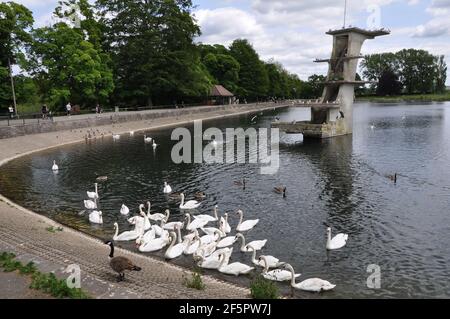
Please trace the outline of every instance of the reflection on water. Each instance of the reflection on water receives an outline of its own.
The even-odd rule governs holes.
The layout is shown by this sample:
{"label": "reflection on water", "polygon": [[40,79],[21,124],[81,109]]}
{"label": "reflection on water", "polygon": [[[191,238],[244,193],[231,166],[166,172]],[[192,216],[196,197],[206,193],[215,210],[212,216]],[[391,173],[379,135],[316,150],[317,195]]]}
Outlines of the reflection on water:
{"label": "reflection on water", "polygon": [[[303,141],[301,135],[281,135],[280,156],[281,167],[276,175],[260,175],[258,164],[173,164],[170,157],[171,149],[176,142],[170,140],[170,130],[149,133],[159,144],[155,152],[150,144],[144,144],[143,135],[125,136],[115,143],[110,139],[98,140],[85,144],[73,145],[24,157],[8,164],[0,169],[0,187],[3,194],[22,205],[75,228],[102,238],[110,238],[113,233],[112,223],[118,220],[121,230],[129,229],[126,219],[118,213],[123,202],[135,213],[139,204],[151,200],[154,213],[169,207],[173,221],[183,219],[177,203],[165,197],[162,191],[164,181],[168,181],[176,191],[185,191],[190,199],[196,191],[206,192],[207,198],[199,209],[201,213],[212,212],[213,206],[218,203],[220,213],[230,212],[230,224],[235,227],[238,221],[234,212],[240,207],[244,212],[244,218],[260,218],[260,224],[247,234],[248,240],[269,239],[263,254],[273,255],[292,264],[302,278],[321,277],[338,285],[334,291],[319,295],[326,298],[366,297],[449,297],[450,225],[450,104],[413,105],[379,105],[357,104],[355,110],[354,135],[319,141]],[[104,226],[90,225],[82,203],[88,189],[92,192],[95,176],[108,175],[108,182],[100,185],[100,207],[103,212]],[[276,115],[281,121],[308,119],[309,111],[299,108],[267,113],[258,117],[256,127],[268,127]],[[345,232],[351,236],[345,249],[327,253],[325,249],[325,223],[332,225],[334,233]],[[371,263],[381,266],[381,289],[374,290],[366,288],[367,268]],[[251,116],[204,123],[204,127],[249,127]],[[247,285],[248,278],[232,278],[213,271],[204,271],[218,277]],[[251,263],[249,255],[235,251],[232,260]],[[273,186],[287,186],[287,199],[273,192]],[[187,266],[192,266],[192,257],[183,257],[173,262]],[[244,191],[233,182],[247,178],[247,186]],[[50,170],[54,158],[61,169],[56,175]],[[396,172],[399,176],[397,185],[385,177]],[[318,297],[307,293],[295,292],[298,297]],[[284,293],[290,293],[288,284],[281,284]],[[124,247],[135,250],[133,243],[124,243]]]}

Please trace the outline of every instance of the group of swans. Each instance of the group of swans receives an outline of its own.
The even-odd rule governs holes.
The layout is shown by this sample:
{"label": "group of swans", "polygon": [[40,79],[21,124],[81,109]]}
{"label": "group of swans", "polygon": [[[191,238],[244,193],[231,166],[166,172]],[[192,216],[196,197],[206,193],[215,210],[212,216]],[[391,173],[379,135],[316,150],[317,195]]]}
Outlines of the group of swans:
{"label": "group of swans", "polygon": [[89,199],[83,201],[85,209],[92,211],[89,214],[89,220],[91,223],[98,224],[103,224],[103,222],[102,211],[98,210],[97,209],[97,202],[99,199],[98,188],[98,184],[96,183],[95,182],[94,187],[95,188],[94,192],[88,191],[86,192],[87,196]]}

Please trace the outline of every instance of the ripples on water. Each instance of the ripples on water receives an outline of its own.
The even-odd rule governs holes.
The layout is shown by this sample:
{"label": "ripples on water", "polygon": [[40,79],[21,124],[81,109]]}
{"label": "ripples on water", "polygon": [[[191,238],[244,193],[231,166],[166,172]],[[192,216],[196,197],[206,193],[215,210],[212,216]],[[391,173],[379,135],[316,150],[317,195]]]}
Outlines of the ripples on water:
{"label": "ripples on water", "polygon": [[[0,168],[0,192],[18,203],[75,228],[102,238],[110,238],[113,233],[112,223],[118,220],[121,231],[131,228],[118,211],[124,202],[136,213],[139,204],[151,200],[154,213],[170,207],[173,221],[182,219],[177,203],[168,200],[162,193],[163,182],[167,180],[176,191],[183,191],[189,195],[202,190],[208,195],[198,212],[209,214],[217,203],[220,213],[235,211],[240,207],[244,212],[244,218],[260,218],[260,223],[247,236],[249,240],[268,238],[264,254],[270,254],[290,263],[303,275],[299,278],[320,277],[337,284],[335,290],[319,296],[334,298],[449,297],[450,255],[449,207],[450,203],[450,104],[413,105],[358,104],[355,108],[354,135],[320,141],[304,142],[301,135],[281,135],[280,155],[281,167],[276,175],[260,175],[257,164],[173,164],[170,157],[171,149],[175,142],[170,140],[170,130],[148,132],[160,146],[155,150],[143,142],[143,133],[130,137],[125,135],[117,142],[107,139],[63,147],[20,158]],[[103,212],[104,226],[90,226],[86,214],[81,214],[87,190],[93,190],[95,176],[108,175],[108,183],[100,186],[100,207]],[[270,113],[259,117],[256,127],[268,127],[276,115],[283,121],[309,119],[309,112],[304,109],[289,109]],[[333,226],[333,233],[346,232],[351,236],[345,249],[326,253],[324,221]],[[371,290],[366,287],[367,267],[370,263],[381,266],[381,290]],[[251,116],[203,123],[205,127],[249,127]],[[204,272],[247,285],[249,279],[229,277],[214,271]],[[287,185],[287,199],[272,192],[273,186]],[[234,252],[232,259],[250,264],[250,255]],[[186,266],[192,266],[192,257],[183,257],[173,262]],[[249,181],[244,191],[232,183],[244,177]],[[53,174],[50,168],[54,158],[60,166],[59,174]],[[385,175],[399,173],[398,184],[393,184]],[[238,223],[236,214],[230,213],[232,227]],[[298,297],[318,297],[307,293],[295,292]],[[289,284],[280,284],[284,293],[290,293]],[[131,243],[121,243],[125,247],[135,250]]]}

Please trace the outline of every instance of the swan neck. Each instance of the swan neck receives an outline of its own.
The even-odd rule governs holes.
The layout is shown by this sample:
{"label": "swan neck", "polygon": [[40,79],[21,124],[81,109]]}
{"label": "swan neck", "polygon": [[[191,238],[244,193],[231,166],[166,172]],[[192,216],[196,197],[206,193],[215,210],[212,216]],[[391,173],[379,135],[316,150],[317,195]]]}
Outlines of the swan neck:
{"label": "swan neck", "polygon": [[166,250],[171,250],[175,244],[177,237],[175,233],[173,233],[172,235],[171,233],[170,239],[171,237],[171,242],[169,248]]}
{"label": "swan neck", "polygon": [[119,230],[118,227],[118,225],[115,225],[115,233],[114,238],[117,238]]}
{"label": "swan neck", "polygon": [[241,234],[241,235],[237,237],[241,238],[242,242],[241,246],[241,250],[245,249],[245,245],[246,241],[244,236]]}
{"label": "swan neck", "polygon": [[243,218],[243,213],[241,212],[239,213],[240,217],[240,218],[238,226],[240,226],[242,224]]}
{"label": "swan neck", "polygon": [[214,209],[214,217],[217,221],[219,219],[218,216],[217,208],[215,206]]}
{"label": "swan neck", "polygon": [[292,278],[291,279],[291,286],[295,286],[295,273],[293,268],[291,267],[293,266],[289,266],[288,269],[291,273]]}
{"label": "swan neck", "polygon": [[178,239],[178,243],[181,243],[182,242],[181,237],[181,232],[180,227],[177,227],[177,233]]}

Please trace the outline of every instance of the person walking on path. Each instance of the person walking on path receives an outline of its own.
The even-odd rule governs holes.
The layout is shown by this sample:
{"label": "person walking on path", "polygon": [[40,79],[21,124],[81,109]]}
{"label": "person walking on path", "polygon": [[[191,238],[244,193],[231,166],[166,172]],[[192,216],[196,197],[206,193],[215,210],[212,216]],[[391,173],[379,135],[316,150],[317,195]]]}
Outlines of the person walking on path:
{"label": "person walking on path", "polygon": [[48,115],[48,108],[46,104],[43,104],[42,109],[41,107],[42,117],[43,119],[47,119],[48,118],[47,113]]}
{"label": "person walking on path", "polygon": [[96,109],[95,109],[97,114],[100,114],[102,112],[101,108],[99,104],[96,105]]}
{"label": "person walking on path", "polygon": [[8,109],[9,109],[9,114],[11,119],[15,118],[14,117],[14,108],[10,105]]}
{"label": "person walking on path", "polygon": [[70,116],[72,108],[71,104],[70,103],[69,101],[68,104],[67,103],[66,108],[67,116]]}

